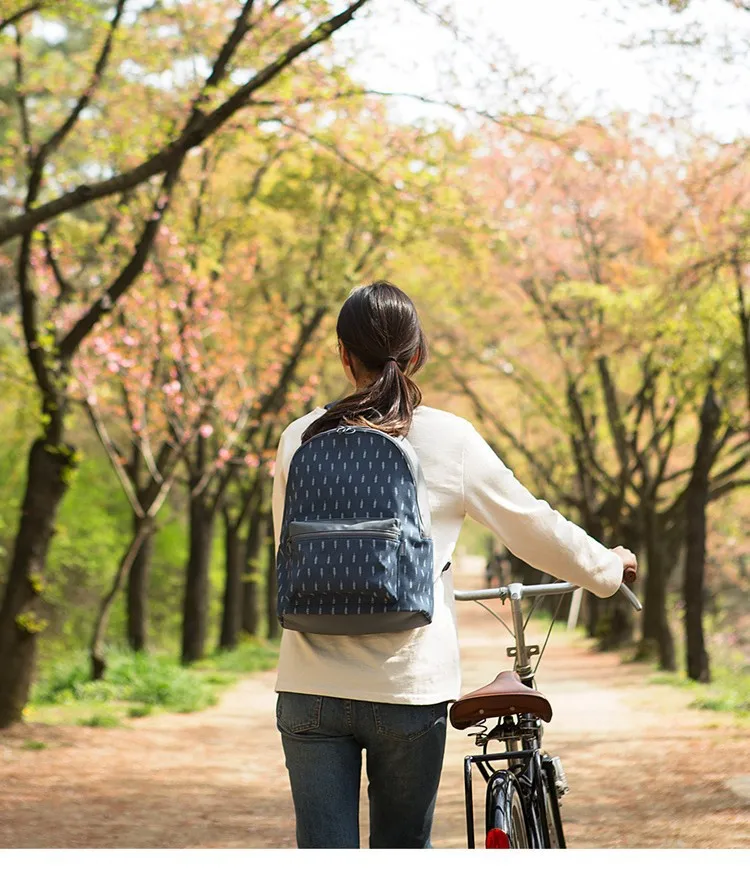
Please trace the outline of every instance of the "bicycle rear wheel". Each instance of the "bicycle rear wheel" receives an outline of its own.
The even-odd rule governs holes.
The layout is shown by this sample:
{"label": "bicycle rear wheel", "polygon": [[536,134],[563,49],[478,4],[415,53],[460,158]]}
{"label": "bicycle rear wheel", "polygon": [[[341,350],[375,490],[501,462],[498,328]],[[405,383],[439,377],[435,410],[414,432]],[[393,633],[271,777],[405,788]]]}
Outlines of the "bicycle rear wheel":
{"label": "bicycle rear wheel", "polygon": [[514,775],[508,771],[499,771],[492,776],[487,787],[486,822],[485,848],[503,848],[526,849],[531,848],[526,816],[519,787]]}

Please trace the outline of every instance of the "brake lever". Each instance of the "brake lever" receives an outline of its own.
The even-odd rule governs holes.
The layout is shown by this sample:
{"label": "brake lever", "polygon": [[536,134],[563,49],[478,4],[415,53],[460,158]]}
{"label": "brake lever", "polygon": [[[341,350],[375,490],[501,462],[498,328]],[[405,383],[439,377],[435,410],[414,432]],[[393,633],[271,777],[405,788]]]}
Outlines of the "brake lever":
{"label": "brake lever", "polygon": [[[625,582],[620,585],[619,590],[629,601],[635,610],[640,612],[643,608],[641,602]],[[626,571],[626,575],[634,576],[635,572],[630,570]]]}

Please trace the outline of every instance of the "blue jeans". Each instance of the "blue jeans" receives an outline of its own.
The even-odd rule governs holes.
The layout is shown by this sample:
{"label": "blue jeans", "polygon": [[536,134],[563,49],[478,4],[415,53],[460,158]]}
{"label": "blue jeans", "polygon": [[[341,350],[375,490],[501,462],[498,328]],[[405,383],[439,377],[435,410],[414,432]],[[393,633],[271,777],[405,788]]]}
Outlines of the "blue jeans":
{"label": "blue jeans", "polygon": [[359,848],[359,802],[362,750],[366,749],[370,827],[370,848],[429,848],[432,823],[445,746],[447,702],[427,706],[377,703],[294,693],[280,692],[277,703],[277,726],[281,734],[296,816],[297,843],[299,848]]}

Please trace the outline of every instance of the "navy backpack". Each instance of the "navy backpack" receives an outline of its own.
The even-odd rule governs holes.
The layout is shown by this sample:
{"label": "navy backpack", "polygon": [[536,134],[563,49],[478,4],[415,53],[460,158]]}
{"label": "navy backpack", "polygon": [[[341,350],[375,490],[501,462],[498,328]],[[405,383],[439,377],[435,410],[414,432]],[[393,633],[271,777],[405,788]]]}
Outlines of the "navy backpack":
{"label": "navy backpack", "polygon": [[340,426],[311,437],[293,455],[289,469],[277,562],[278,599],[277,614],[283,628],[312,633],[353,635],[400,631],[430,624],[432,618],[434,573],[428,493],[416,454],[408,442],[368,427]]}

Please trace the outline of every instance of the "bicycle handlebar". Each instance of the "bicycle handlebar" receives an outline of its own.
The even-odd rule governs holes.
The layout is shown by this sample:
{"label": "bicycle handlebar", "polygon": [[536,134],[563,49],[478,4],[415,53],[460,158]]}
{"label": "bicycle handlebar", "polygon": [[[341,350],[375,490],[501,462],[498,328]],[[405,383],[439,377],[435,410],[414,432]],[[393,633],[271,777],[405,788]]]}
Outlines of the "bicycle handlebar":
{"label": "bicycle handlebar", "polygon": [[[536,597],[547,594],[553,594],[557,595],[576,590],[578,587],[568,582],[558,582],[546,584],[526,585],[518,583],[513,583],[509,585],[493,589],[465,591],[454,591],[454,599],[460,601],[473,601],[500,598],[503,602],[508,598],[519,600],[525,598]],[[625,582],[620,585],[619,590],[628,600],[636,611],[642,611],[642,604]],[[635,573],[628,571],[626,575]]]}
{"label": "bicycle handlebar", "polygon": [[[643,608],[641,602],[626,582],[623,582],[619,588],[619,590],[628,600],[636,611],[642,611]],[[629,571],[625,574],[627,575],[633,573]]]}

